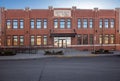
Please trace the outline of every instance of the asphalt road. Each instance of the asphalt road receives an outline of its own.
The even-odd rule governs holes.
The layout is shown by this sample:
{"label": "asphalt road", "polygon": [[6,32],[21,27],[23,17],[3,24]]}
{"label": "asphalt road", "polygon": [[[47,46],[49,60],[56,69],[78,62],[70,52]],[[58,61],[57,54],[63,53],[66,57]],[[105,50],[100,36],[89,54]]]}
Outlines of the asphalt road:
{"label": "asphalt road", "polygon": [[61,58],[63,57],[55,58],[43,58],[35,60],[22,60],[4,61],[0,61],[0,81],[120,81],[120,57],[118,56],[113,56],[105,57],[101,56],[103,57],[77,57],[71,58],[73,57],[69,57]]}

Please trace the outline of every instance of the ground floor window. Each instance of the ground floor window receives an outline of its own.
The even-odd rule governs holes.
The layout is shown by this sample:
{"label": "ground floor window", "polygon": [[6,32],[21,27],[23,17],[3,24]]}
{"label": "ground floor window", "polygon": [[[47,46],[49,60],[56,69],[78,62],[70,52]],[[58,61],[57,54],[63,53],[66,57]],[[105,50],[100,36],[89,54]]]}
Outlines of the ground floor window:
{"label": "ground floor window", "polygon": [[66,47],[70,45],[71,45],[71,37],[54,37],[54,46],[57,47]]}
{"label": "ground floor window", "polygon": [[7,44],[6,42],[7,46],[9,46],[11,45],[11,37],[9,36],[7,36]]}
{"label": "ground floor window", "polygon": [[41,41],[42,37],[41,39],[41,36],[37,36],[37,40],[35,41],[37,41],[37,45],[41,45],[42,42]]}
{"label": "ground floor window", "polygon": [[30,41],[31,45],[35,45],[35,36],[31,36],[31,37]]}
{"label": "ground floor window", "polygon": [[20,45],[24,45],[24,36],[20,36]]}
{"label": "ground floor window", "polygon": [[0,39],[0,47],[1,45],[1,37]]}
{"label": "ground floor window", "polygon": [[44,36],[43,39],[43,44],[46,45],[47,45],[47,36]]}
{"label": "ground floor window", "polygon": [[[18,45],[18,36],[13,36],[13,45],[16,46]],[[8,43],[10,42],[9,40]]]}

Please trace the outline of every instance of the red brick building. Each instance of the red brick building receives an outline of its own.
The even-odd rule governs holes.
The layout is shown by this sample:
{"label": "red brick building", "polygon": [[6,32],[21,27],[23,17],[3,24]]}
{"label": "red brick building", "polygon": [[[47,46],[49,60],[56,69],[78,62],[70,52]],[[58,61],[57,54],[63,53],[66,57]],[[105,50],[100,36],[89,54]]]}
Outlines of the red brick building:
{"label": "red brick building", "polygon": [[70,47],[82,50],[89,50],[98,49],[102,48],[112,50],[120,50],[120,8],[110,9],[100,9],[96,8],[92,9],[77,9],[76,7],[68,8],[54,8],[50,6],[48,9],[31,9],[27,8],[23,9],[10,9],[0,8],[0,47],[13,47],[26,46],[45,47],[63,47],[67,48]]}

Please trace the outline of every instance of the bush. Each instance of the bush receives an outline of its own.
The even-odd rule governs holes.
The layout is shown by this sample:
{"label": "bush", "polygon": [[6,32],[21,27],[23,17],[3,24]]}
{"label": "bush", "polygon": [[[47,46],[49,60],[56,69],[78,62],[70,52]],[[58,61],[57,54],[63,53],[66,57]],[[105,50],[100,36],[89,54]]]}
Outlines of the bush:
{"label": "bush", "polygon": [[43,55],[63,55],[64,54],[63,51],[59,51],[55,52],[54,49],[51,53],[51,51],[45,51],[45,54]]}
{"label": "bush", "polygon": [[10,56],[8,55],[12,56],[10,55],[16,55],[16,52],[11,50],[4,50],[0,51],[0,56]]}

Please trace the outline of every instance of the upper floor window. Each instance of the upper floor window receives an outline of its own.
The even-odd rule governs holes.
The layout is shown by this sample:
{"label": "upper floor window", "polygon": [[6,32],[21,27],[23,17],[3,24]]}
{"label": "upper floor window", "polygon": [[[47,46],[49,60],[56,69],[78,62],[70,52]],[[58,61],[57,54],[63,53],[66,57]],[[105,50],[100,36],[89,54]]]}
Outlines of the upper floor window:
{"label": "upper floor window", "polygon": [[103,20],[101,18],[99,21],[99,28],[102,28],[103,26]]}
{"label": "upper floor window", "polygon": [[34,29],[34,19],[31,19],[30,22],[31,29]]}
{"label": "upper floor window", "polygon": [[67,19],[67,28],[71,28],[71,19]]}
{"label": "upper floor window", "polygon": [[41,28],[42,22],[42,20],[41,19],[37,19],[36,25],[37,29]]}
{"label": "upper floor window", "polygon": [[90,26],[88,27],[93,28],[93,19],[90,19],[89,22]]}
{"label": "upper floor window", "polygon": [[18,27],[18,20],[13,20],[13,29],[17,29]]}
{"label": "upper floor window", "polygon": [[88,26],[87,20],[88,21],[87,19],[83,19],[83,28],[87,28]]}
{"label": "upper floor window", "polygon": [[6,21],[7,25],[7,29],[10,29],[11,27],[11,20],[8,20]]}
{"label": "upper floor window", "polygon": [[54,19],[54,28],[58,28],[58,19]]}
{"label": "upper floor window", "polygon": [[65,19],[60,19],[60,28],[65,28]]}
{"label": "upper floor window", "polygon": [[114,23],[115,23],[114,19],[110,19],[110,28],[114,28]]}
{"label": "upper floor window", "polygon": [[42,20],[44,21],[43,25],[44,24],[43,26],[45,30],[47,27],[47,19]]}
{"label": "upper floor window", "polygon": [[78,28],[81,28],[81,19],[78,19],[77,22]]}
{"label": "upper floor window", "polygon": [[24,27],[24,20],[22,19],[20,19],[20,29],[23,29]]}
{"label": "upper floor window", "polygon": [[104,27],[107,28],[108,28],[109,24],[108,19],[105,19],[104,22]]}

